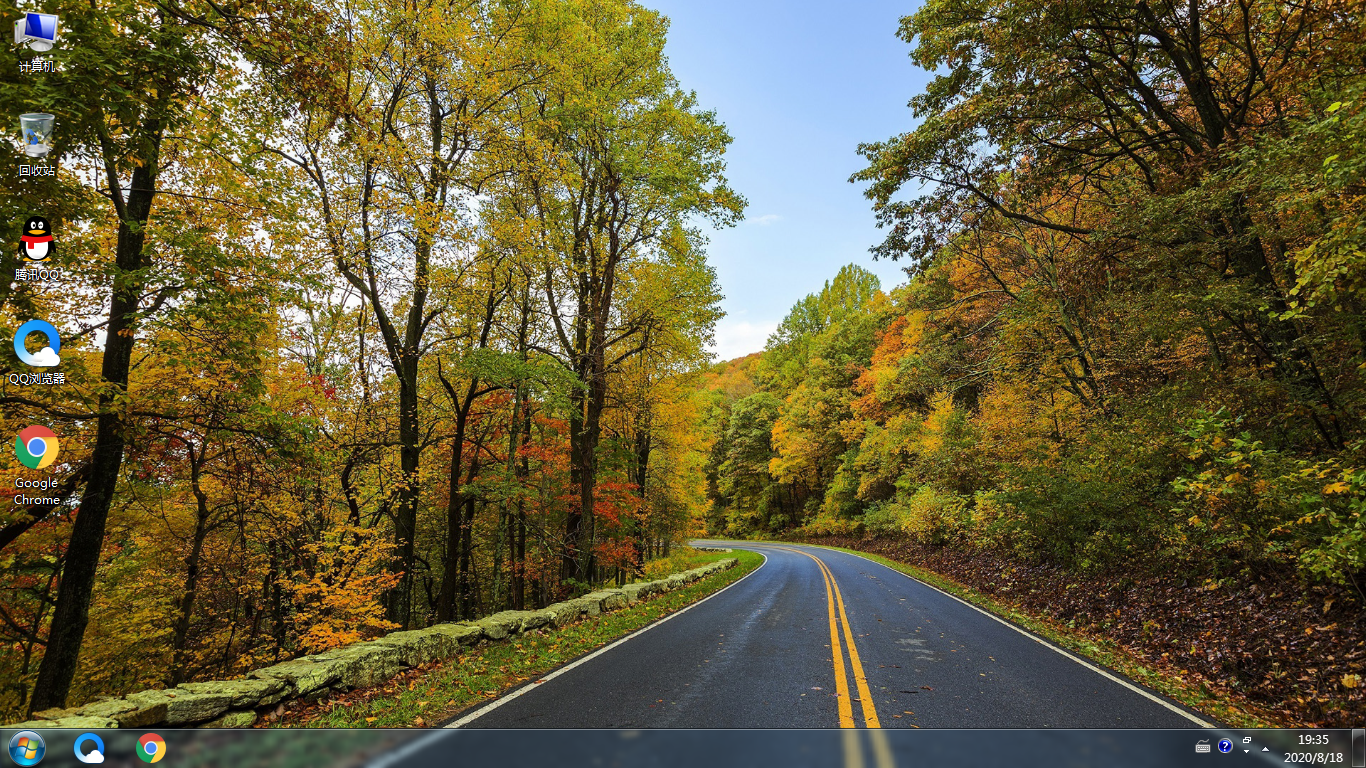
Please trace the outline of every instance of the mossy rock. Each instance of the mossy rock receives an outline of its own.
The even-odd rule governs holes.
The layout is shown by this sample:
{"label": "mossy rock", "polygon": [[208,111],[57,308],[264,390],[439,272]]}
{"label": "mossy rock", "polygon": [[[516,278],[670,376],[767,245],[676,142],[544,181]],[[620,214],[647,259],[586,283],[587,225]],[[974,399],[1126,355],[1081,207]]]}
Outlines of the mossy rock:
{"label": "mossy rock", "polygon": [[254,711],[231,711],[214,720],[203,724],[201,728],[249,728],[256,722],[257,716]]}
{"label": "mossy rock", "polygon": [[502,640],[521,631],[521,619],[518,612],[512,611],[505,611],[500,613],[477,620],[474,624],[482,629],[485,635],[491,640]]}
{"label": "mossy rock", "polygon": [[285,682],[275,678],[248,678],[239,680],[198,682],[183,684],[176,689],[198,694],[225,695],[230,698],[230,706],[238,708],[253,708],[273,705],[282,699],[288,687]]}
{"label": "mossy rock", "polygon": [[341,666],[334,663],[315,663],[310,656],[284,662],[252,672],[249,677],[259,679],[276,679],[288,685],[294,695],[302,696],[327,687],[340,680]]}
{"label": "mossy rock", "polygon": [[214,718],[226,711],[233,704],[233,696],[225,692],[210,692],[200,693],[178,689],[163,692],[170,699],[167,705],[165,721],[168,725],[182,725],[200,723]]}
{"label": "mossy rock", "polygon": [[566,601],[551,604],[542,611],[553,616],[553,624],[558,627],[566,625],[576,620],[580,614],[580,607],[573,601]]}
{"label": "mossy rock", "polygon": [[134,712],[138,708],[131,702],[121,699],[109,699],[88,704],[80,708],[80,715],[116,719],[120,716]]}
{"label": "mossy rock", "polygon": [[124,699],[135,707],[131,711],[116,713],[114,717],[122,728],[142,727],[160,724],[166,722],[166,717],[171,699],[161,690],[150,690],[127,695]]}
{"label": "mossy rock", "polygon": [[345,689],[365,688],[384,682],[398,673],[402,667],[402,656],[397,648],[373,640],[332,650],[314,657],[318,663],[337,666],[338,682]]}
{"label": "mossy rock", "polygon": [[118,722],[110,718],[79,715],[53,719],[33,720],[5,726],[7,730],[73,729],[86,730],[112,729],[118,727]]}
{"label": "mossy rock", "polygon": [[515,612],[520,616],[520,632],[524,633],[536,629],[553,624],[554,618],[554,614],[539,610],[537,611],[519,611]]}
{"label": "mossy rock", "polygon": [[459,639],[451,634],[433,627],[428,629],[394,632],[374,642],[394,648],[399,652],[401,662],[408,667],[415,667],[456,656],[460,649]]}
{"label": "mossy rock", "polygon": [[452,639],[463,647],[471,647],[485,638],[482,628],[467,622],[437,624],[424,631],[442,634]]}

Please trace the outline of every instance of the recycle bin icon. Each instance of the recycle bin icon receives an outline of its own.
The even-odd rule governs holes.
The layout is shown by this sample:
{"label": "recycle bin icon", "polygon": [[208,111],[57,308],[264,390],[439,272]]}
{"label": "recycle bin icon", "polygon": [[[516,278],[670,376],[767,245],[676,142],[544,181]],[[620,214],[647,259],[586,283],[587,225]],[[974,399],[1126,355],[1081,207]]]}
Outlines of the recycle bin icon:
{"label": "recycle bin icon", "polygon": [[55,116],[47,113],[26,113],[20,115],[20,124],[25,154],[31,157],[41,157],[47,154],[51,149],[50,141],[55,125]]}

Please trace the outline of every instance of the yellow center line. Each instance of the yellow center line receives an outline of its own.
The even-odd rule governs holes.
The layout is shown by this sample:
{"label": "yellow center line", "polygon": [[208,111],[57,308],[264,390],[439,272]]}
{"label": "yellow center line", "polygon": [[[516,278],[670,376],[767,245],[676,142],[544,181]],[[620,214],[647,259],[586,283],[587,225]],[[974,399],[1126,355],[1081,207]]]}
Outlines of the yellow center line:
{"label": "yellow center line", "polygon": [[834,673],[835,674],[840,728],[856,728],[852,713],[852,703],[845,670],[844,659],[836,623],[836,605],[832,590],[832,582],[822,568],[822,575],[826,590],[829,626]]}
{"label": "yellow center line", "polygon": [[881,727],[871,693],[847,616],[842,595],[832,574],[823,562],[817,558],[818,565],[826,571],[834,587],[840,617],[849,651],[851,663],[860,699],[866,727],[875,729]]}
{"label": "yellow center line", "polygon": [[853,670],[866,728],[881,727],[848,619],[842,595],[832,573],[821,559],[804,551],[782,547],[776,547],[786,551],[802,554],[816,562],[821,572],[826,587],[832,654],[839,704],[840,728],[855,728],[839,633],[836,626],[836,606],[838,606],[839,623],[843,625],[844,638],[849,648],[850,663]]}
{"label": "yellow center line", "polygon": [[844,768],[864,768],[863,752],[859,739],[858,732],[854,730],[845,730],[842,735],[842,741],[844,761]]}
{"label": "yellow center line", "polygon": [[895,762],[889,739],[886,731],[879,729],[868,732],[875,760],[874,761],[877,768],[895,768]]}

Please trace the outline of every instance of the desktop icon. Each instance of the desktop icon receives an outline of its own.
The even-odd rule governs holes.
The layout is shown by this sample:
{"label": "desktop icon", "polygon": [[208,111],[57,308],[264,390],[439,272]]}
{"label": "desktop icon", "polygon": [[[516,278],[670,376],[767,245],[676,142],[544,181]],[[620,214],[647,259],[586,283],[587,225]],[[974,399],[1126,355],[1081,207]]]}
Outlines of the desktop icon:
{"label": "desktop icon", "polygon": [[19,116],[24,153],[30,157],[38,158],[47,155],[51,150],[51,140],[55,125],[55,116],[48,113],[24,113]]}
{"label": "desktop icon", "polygon": [[93,733],[84,733],[77,737],[74,746],[75,757],[81,762],[89,764],[104,762],[105,745],[101,738]]}
{"label": "desktop icon", "polygon": [[166,743],[159,735],[152,733],[146,733],[138,739],[137,754],[142,761],[148,763],[155,763],[162,759],[166,752]]}
{"label": "desktop icon", "polygon": [[30,261],[43,261],[50,257],[55,251],[55,244],[53,240],[52,229],[47,219],[41,216],[30,216],[26,221],[21,233],[21,241],[19,252],[22,257]]}
{"label": "desktop icon", "polygon": [[20,431],[15,441],[16,456],[22,465],[31,469],[42,469],[51,465],[59,453],[59,441],[51,429],[38,425],[32,425]]}
{"label": "desktop icon", "polygon": [[20,766],[33,766],[38,764],[42,759],[45,753],[45,742],[36,732],[24,730],[17,733],[10,739],[8,747],[11,759]]}
{"label": "desktop icon", "polygon": [[14,23],[14,44],[24,44],[34,51],[43,52],[51,50],[56,41],[58,25],[58,16],[50,14],[36,13],[25,13],[24,17]]}
{"label": "desktop icon", "polygon": [[[58,365],[60,361],[59,355],[61,344],[57,330],[49,323],[43,320],[33,319],[20,326],[14,338],[14,350],[19,359],[25,364],[36,367],[50,367]],[[27,338],[34,333],[42,333],[47,343],[37,352],[33,353],[28,352],[26,345]]]}

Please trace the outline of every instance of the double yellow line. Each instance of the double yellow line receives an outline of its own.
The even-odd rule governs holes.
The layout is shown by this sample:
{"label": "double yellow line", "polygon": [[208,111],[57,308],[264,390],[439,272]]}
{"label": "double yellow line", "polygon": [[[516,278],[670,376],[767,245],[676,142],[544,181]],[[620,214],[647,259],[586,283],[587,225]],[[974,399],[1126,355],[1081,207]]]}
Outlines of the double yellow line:
{"label": "double yellow line", "polygon": [[805,551],[783,547],[776,548],[795,553],[811,558],[820,568],[826,587],[829,626],[840,723],[841,728],[856,728],[839,628],[842,626],[844,640],[848,647],[849,665],[852,669],[865,727],[875,729],[881,728],[872,695],[870,691],[847,615],[842,595],[832,573],[821,559]]}

